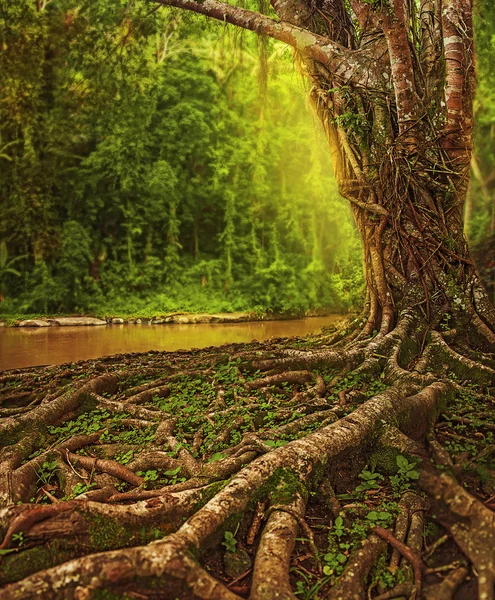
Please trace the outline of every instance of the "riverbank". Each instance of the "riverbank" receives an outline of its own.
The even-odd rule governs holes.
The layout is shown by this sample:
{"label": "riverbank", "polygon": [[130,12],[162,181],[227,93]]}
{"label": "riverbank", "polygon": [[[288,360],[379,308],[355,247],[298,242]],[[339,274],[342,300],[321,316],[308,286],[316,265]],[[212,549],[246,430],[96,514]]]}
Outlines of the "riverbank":
{"label": "riverbank", "polygon": [[265,321],[298,320],[311,317],[325,317],[340,314],[336,311],[328,310],[316,310],[303,313],[261,313],[253,312],[211,313],[195,313],[179,312],[160,315],[145,316],[127,315],[113,315],[109,316],[97,315],[82,316],[78,315],[61,315],[49,316],[36,314],[32,315],[10,315],[0,316],[0,327],[40,327],[126,325],[130,324],[145,325],[151,325],[174,324],[179,325],[196,324],[231,323],[243,323]]}
{"label": "riverbank", "polygon": [[337,314],[332,316],[293,320],[273,320],[252,322],[204,323],[175,324],[171,326],[157,325],[152,324],[129,326],[111,324],[103,326],[64,326],[8,327],[0,328],[0,371],[37,365],[72,363],[82,360],[97,359],[103,356],[154,351],[172,351],[221,345],[231,343],[248,343],[256,339],[260,341],[272,338],[303,337],[318,332],[324,327],[333,327],[346,316]]}

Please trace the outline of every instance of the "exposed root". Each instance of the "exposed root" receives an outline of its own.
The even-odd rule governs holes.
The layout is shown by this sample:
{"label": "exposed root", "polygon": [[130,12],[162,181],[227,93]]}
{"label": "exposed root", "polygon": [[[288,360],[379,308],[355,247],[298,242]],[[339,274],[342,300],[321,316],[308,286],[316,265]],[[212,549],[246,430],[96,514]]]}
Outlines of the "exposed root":
{"label": "exposed root", "polygon": [[378,536],[390,544],[409,561],[413,568],[414,574],[415,595],[416,599],[420,598],[422,578],[420,560],[417,555],[414,554],[410,548],[398,540],[388,531],[380,527],[374,527],[373,532]]}
{"label": "exposed root", "polygon": [[300,521],[304,518],[305,502],[301,495],[296,493],[294,500],[283,507],[273,507],[261,537],[256,556],[250,598],[252,600],[296,600],[289,582],[289,568]]}
{"label": "exposed root", "polygon": [[[424,582],[425,598],[451,597],[466,576],[457,548],[471,560],[482,598],[493,599],[495,528],[495,484],[493,399],[486,395],[495,385],[491,359],[476,362],[474,348],[464,353],[456,333],[416,331],[416,318],[405,313],[391,329],[391,320],[367,333],[354,328],[351,336],[334,335],[338,345],[327,349],[328,335],[307,340],[289,350],[278,342],[180,353],[108,357],[66,370],[58,366],[1,375],[0,393],[24,410],[17,416],[5,415],[0,425],[0,528],[4,555],[0,564],[0,598],[90,598],[108,594],[141,598],[225,600],[282,598],[292,600],[314,588],[319,596],[330,599],[419,597]],[[424,549],[424,532],[433,514],[452,537],[429,540],[430,550]],[[449,474],[433,472],[429,458],[464,480],[457,483]],[[240,567],[227,575],[223,569],[225,554]],[[420,470],[419,484],[429,497],[427,503],[415,490]],[[467,382],[466,369],[475,374],[475,383]],[[36,395],[30,390],[37,377]]]}
{"label": "exposed root", "polygon": [[327,600],[364,600],[366,597],[366,583],[370,572],[379,555],[385,550],[386,546],[378,535],[372,535],[363,541],[361,547],[352,556],[337,585],[330,592],[327,596]]}
{"label": "exposed root", "polygon": [[468,570],[465,568],[460,568],[450,572],[441,583],[431,586],[425,590],[425,596],[426,600],[450,600],[453,598],[456,591],[466,578],[468,574]]}

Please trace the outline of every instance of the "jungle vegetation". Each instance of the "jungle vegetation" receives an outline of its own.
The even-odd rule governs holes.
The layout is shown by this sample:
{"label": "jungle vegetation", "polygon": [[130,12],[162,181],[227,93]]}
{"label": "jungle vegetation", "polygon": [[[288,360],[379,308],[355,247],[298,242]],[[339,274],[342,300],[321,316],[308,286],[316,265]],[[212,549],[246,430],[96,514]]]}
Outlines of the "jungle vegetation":
{"label": "jungle vegetation", "polygon": [[[0,123],[0,244],[0,314],[76,312],[115,313],[243,310],[299,312],[320,308],[344,311],[359,306],[363,293],[360,245],[347,209],[338,194],[324,138],[306,100],[307,85],[296,69],[292,53],[282,43],[207,21],[192,20],[178,11],[157,11],[142,3],[130,6],[117,2],[57,2],[38,10],[35,2],[3,3],[0,14]],[[493,205],[494,168],[492,22],[490,14],[480,19],[478,38],[479,87],[476,112],[477,128],[473,186],[466,209],[469,238],[479,247],[479,261],[484,279],[492,294],[494,256],[489,254],[495,225]]]}
{"label": "jungle vegetation", "polygon": [[0,198],[2,209],[0,235],[6,259],[0,266],[2,313],[52,312],[145,313],[187,310],[208,312],[242,310],[301,312],[318,306],[343,310],[359,303],[362,293],[361,251],[347,210],[333,178],[326,142],[307,103],[303,79],[294,68],[294,58],[283,44],[236,33],[223,25],[194,20],[174,11],[159,11],[145,2],[128,5],[120,2],[62,2],[58,0],[39,10],[34,2],[4,3],[0,17],[2,51],[0,55]]}
{"label": "jungle vegetation", "polygon": [[[261,48],[271,38],[291,48],[308,84],[308,93],[328,142],[338,191],[349,203],[362,244],[365,297],[359,315],[317,336],[172,353],[154,352],[113,356],[74,364],[11,371],[0,374],[0,417],[0,599],[61,598],[135,598],[197,600],[284,600],[493,599],[495,595],[495,309],[476,268],[463,229],[467,212],[471,241],[492,232],[490,73],[477,98],[472,0],[278,0],[249,7],[212,0],[159,0],[145,4],[118,2],[125,10],[126,43],[134,40],[132,24],[152,14],[183,15],[182,25],[193,32],[204,16],[261,35]],[[488,73],[491,59],[494,6],[485,3],[477,22],[479,69]],[[29,14],[41,13],[57,4],[39,1]],[[474,116],[479,122],[479,143],[473,156]],[[75,228],[67,240],[83,249]],[[65,17],[75,27],[79,17],[67,10]],[[241,167],[230,183],[237,186],[244,175]],[[204,60],[213,70],[217,56],[209,54]],[[89,55],[98,51],[97,35]],[[112,27],[101,38],[112,39]]]}

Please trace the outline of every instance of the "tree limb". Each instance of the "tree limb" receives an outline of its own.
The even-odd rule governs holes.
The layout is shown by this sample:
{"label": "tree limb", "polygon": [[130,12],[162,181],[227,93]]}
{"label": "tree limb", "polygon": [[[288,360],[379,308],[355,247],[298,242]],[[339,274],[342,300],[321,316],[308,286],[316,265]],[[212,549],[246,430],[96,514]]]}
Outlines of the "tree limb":
{"label": "tree limb", "polygon": [[335,77],[346,83],[353,83],[357,86],[366,88],[378,86],[378,78],[375,74],[374,59],[371,54],[363,50],[356,51],[350,50],[324,37],[283,21],[279,22],[267,16],[242,8],[233,6],[217,0],[206,0],[199,2],[192,0],[153,0],[160,4],[184,9],[244,28],[286,43],[302,54],[306,58],[316,61],[326,66]]}

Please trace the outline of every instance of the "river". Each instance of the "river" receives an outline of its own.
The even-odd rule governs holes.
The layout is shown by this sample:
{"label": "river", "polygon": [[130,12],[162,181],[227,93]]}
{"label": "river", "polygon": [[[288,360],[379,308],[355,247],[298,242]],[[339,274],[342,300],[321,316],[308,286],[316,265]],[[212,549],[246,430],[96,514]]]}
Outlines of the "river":
{"label": "river", "polygon": [[169,351],[220,345],[228,343],[243,343],[255,340],[263,341],[272,337],[303,336],[318,332],[322,326],[333,324],[345,318],[341,315],[292,320],[234,323],[171,325],[123,325],[27,328],[0,328],[0,370],[40,365],[57,364],[101,357],[107,355],[131,352],[145,352],[150,350]]}

